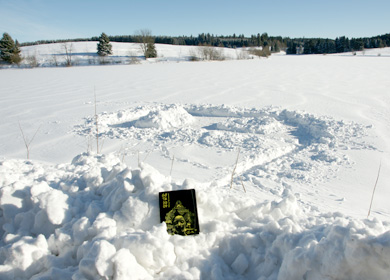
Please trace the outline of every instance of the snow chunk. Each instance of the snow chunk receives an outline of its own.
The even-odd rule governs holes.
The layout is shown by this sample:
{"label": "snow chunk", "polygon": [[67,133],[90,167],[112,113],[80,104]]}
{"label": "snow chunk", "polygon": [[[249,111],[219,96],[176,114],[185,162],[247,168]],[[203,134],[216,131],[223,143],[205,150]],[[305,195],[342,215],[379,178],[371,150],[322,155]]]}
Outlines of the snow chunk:
{"label": "snow chunk", "polygon": [[242,275],[247,269],[249,265],[249,263],[245,255],[241,253],[235,260],[232,264],[232,268],[235,273],[238,274]]}
{"label": "snow chunk", "polygon": [[133,254],[127,249],[120,249],[112,259],[115,269],[114,275],[114,279],[127,279],[130,275],[132,279],[137,280],[144,280],[153,279],[147,272],[144,267],[139,264]]}
{"label": "snow chunk", "polygon": [[11,245],[7,250],[1,249],[1,256],[6,259],[1,266],[0,264],[0,278],[5,279],[28,279],[45,269],[44,257],[49,254],[47,241],[43,235],[38,235],[36,239],[29,236],[22,237],[22,238]]}
{"label": "snow chunk", "polygon": [[[43,181],[41,184],[33,186],[31,189],[31,194],[33,202],[37,203],[42,210],[46,213],[49,221],[54,225],[59,225],[63,223],[66,217],[66,212],[68,209],[69,204],[68,203],[68,195],[59,190],[52,189]],[[42,222],[38,224],[42,224]]]}
{"label": "snow chunk", "polygon": [[113,276],[114,272],[114,267],[113,263],[111,259],[115,255],[116,251],[115,247],[106,240],[100,240],[93,243],[85,256],[80,260],[78,273],[88,279],[96,279],[101,277],[108,278]]}

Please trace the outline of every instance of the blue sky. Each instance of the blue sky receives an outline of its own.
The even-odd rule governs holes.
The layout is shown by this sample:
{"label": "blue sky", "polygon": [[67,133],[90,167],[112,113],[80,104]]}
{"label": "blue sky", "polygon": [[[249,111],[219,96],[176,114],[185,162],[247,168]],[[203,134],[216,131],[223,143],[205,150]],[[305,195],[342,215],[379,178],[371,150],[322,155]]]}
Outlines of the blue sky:
{"label": "blue sky", "polygon": [[147,1],[137,0],[113,0],[109,1],[93,0],[0,0],[0,31],[2,35],[5,31],[20,42],[27,42],[39,40],[58,39],[88,38],[94,36],[98,36],[103,32],[109,35],[131,35],[141,29],[150,29],[154,35],[166,35],[170,36],[187,35],[192,35],[196,36],[201,33],[208,33],[219,35],[243,34],[247,36],[254,34],[267,32],[269,36],[298,37],[307,37],[335,38],[340,36],[355,37],[368,37],[390,33],[390,0],[384,0],[281,0],[273,1],[253,0],[243,1],[201,0],[197,1],[177,0],[151,0]]}

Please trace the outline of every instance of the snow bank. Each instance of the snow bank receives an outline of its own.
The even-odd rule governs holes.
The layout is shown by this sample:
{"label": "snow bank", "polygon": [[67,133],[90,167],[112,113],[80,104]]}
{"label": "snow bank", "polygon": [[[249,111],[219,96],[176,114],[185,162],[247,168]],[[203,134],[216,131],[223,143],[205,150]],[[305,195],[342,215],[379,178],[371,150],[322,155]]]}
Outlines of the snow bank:
{"label": "snow bank", "polygon": [[[368,144],[358,143],[360,138],[366,135],[366,130],[371,126],[365,127],[357,123],[339,121],[327,116],[317,116],[303,112],[283,110],[278,108],[251,109],[222,105],[218,106],[210,105],[201,105],[156,104],[136,107],[109,113],[105,112],[98,115],[100,132],[103,137],[128,139],[132,134],[134,138],[142,138],[146,131],[153,132],[155,136],[162,134],[167,135],[166,132],[170,130],[180,134],[187,133],[186,139],[199,135],[204,136],[204,131],[222,131],[240,133],[239,137],[229,132],[229,138],[233,137],[237,139],[241,137],[252,137],[256,134],[266,135],[270,137],[283,135],[290,132],[302,145],[307,146],[315,143],[320,144],[326,144],[334,147],[353,140],[351,144],[365,148],[374,148]],[[95,127],[95,116],[86,117],[85,123],[76,126],[74,131],[81,135],[91,134]],[[195,134],[194,130],[201,131]],[[189,132],[188,128],[194,131]],[[199,127],[199,123],[204,125]],[[205,121],[212,122],[207,124]]]}
{"label": "snow bank", "polygon": [[[150,129],[150,132],[158,132],[181,128],[189,125],[193,123],[194,119],[182,106],[175,104],[167,105],[161,104],[157,104],[153,106],[142,106],[130,109],[131,110],[122,110],[110,113],[104,112],[98,115],[98,120],[101,137],[120,138],[138,138],[146,136],[144,132]],[[86,117],[86,123],[83,125],[77,125],[75,129],[76,132],[82,135],[86,135],[94,133],[96,117],[94,116]]]}
{"label": "snow bank", "polygon": [[[390,275],[390,225],[376,220],[358,220],[346,217],[338,213],[321,213],[300,204],[294,194],[286,190],[279,201],[258,201],[245,194],[234,193],[226,186],[222,188],[187,180],[179,184],[173,182],[148,165],[143,164],[137,169],[129,168],[113,155],[102,155],[80,154],[71,163],[52,166],[30,161],[5,160],[0,163],[0,194],[1,224],[0,279],[214,279],[388,279]],[[196,188],[201,234],[194,236],[169,236],[165,224],[159,224],[158,191]]]}
{"label": "snow bank", "polygon": [[[320,180],[333,173],[342,165],[352,164],[345,152],[350,149],[361,150],[376,149],[371,145],[363,140],[371,126],[364,126],[359,123],[339,121],[327,116],[318,116],[302,112],[270,107],[258,109],[237,107],[224,105],[208,105],[150,104],[108,113],[104,112],[99,115],[99,137],[132,141],[123,154],[131,156],[136,146],[142,145],[141,150],[147,154],[156,153],[170,160],[174,157],[179,162],[188,164],[192,170],[199,168],[198,174],[204,174],[206,169],[212,174],[218,174],[218,178],[212,175],[206,176],[204,182],[215,179],[223,183],[230,179],[231,170],[227,166],[233,163],[239,146],[241,158],[236,171],[249,180],[253,175],[253,168],[264,171],[264,175],[254,174],[258,178],[272,178],[279,181],[286,179],[307,183],[315,178]],[[85,123],[75,126],[74,132],[85,137],[95,134],[95,116],[90,116],[85,119]],[[201,159],[198,155],[202,149],[218,149],[221,154],[235,154],[232,156],[223,158],[219,156],[219,166],[212,162],[211,151]],[[167,161],[164,166],[171,165]]]}

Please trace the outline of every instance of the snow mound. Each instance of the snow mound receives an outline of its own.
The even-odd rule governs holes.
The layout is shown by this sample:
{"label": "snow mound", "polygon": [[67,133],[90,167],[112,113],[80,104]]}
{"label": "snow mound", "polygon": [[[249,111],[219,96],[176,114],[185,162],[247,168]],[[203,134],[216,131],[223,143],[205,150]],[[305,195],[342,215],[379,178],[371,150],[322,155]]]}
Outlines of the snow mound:
{"label": "snow mound", "polygon": [[[138,107],[111,113],[103,112],[98,116],[101,136],[104,137],[128,139],[133,133],[133,138],[139,138],[152,133],[156,136],[167,137],[166,131],[170,130],[180,134],[187,133],[185,138],[189,139],[206,131],[232,132],[246,134],[250,137],[255,137],[251,134],[271,135],[271,138],[274,134],[291,133],[303,145],[307,146],[314,143],[335,146],[341,145],[345,142],[365,136],[367,127],[351,122],[338,121],[326,116],[317,116],[303,112],[283,110],[276,108],[250,109],[223,105],[219,106],[207,105],[195,105],[183,106],[175,104],[169,105],[155,105]],[[75,132],[82,135],[89,134],[95,129],[95,115],[87,118],[85,124],[76,126]],[[374,148],[354,140],[351,144],[365,148]],[[207,125],[206,121],[212,122]],[[234,138],[244,137],[241,135]]]}
{"label": "snow mound", "polygon": [[[345,152],[350,149],[361,150],[375,148],[363,140],[369,128],[357,123],[340,121],[326,116],[318,116],[302,112],[269,107],[260,109],[253,109],[222,105],[173,105],[152,104],[99,115],[99,138],[119,139],[128,142],[124,154],[131,156],[135,149],[141,150],[152,157],[166,158],[165,166],[170,166],[173,158],[185,165],[193,170],[199,169],[198,174],[205,174],[203,181],[219,180],[223,184],[229,179],[231,171],[228,167],[234,163],[238,147],[240,151],[240,161],[236,170],[245,180],[252,181],[267,178],[280,182],[285,179],[305,183],[315,180],[323,180],[336,173],[340,166],[352,164]],[[86,122],[75,127],[75,132],[82,136],[95,135],[95,117],[86,117]],[[179,178],[188,178],[187,173]]]}
{"label": "snow mound", "polygon": [[[104,112],[98,115],[98,121],[100,132],[102,136],[116,137],[117,138],[126,137],[126,131],[134,131],[150,129],[157,130],[167,130],[180,128],[194,122],[194,119],[182,106],[174,104],[170,105],[162,105],[136,107],[129,110],[121,110],[117,112],[111,113]],[[76,126],[76,131],[80,134],[91,134],[96,123],[96,116],[86,117],[86,123],[84,126],[80,125]]]}
{"label": "snow mound", "polygon": [[[301,204],[292,192],[286,189],[278,201],[259,201],[245,194],[232,193],[229,189],[187,180],[180,184],[175,183],[147,164],[142,164],[136,169],[129,168],[113,155],[102,155],[80,154],[71,163],[52,166],[30,161],[8,160],[0,162],[0,222],[1,228],[0,279],[223,279],[388,279],[390,275],[390,225],[376,220],[356,220],[337,213],[322,213]],[[194,236],[171,236],[167,233],[165,224],[159,222],[158,191],[196,188],[201,234]]]}
{"label": "snow mound", "polygon": [[140,128],[156,128],[165,130],[171,128],[177,128],[186,125],[190,124],[193,120],[192,116],[187,113],[183,108],[175,105],[171,105],[159,110],[154,110],[148,113],[147,115],[140,118],[134,122],[134,126]]}

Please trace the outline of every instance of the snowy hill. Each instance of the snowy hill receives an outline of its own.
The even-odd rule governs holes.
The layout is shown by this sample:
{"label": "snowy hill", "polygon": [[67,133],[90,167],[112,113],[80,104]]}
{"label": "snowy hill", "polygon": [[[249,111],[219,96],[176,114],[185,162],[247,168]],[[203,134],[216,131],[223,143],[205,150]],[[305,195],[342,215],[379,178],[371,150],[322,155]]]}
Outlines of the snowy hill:
{"label": "snowy hill", "polygon": [[[112,46],[113,54],[106,57],[99,57],[97,54],[97,42],[75,42],[48,44],[24,47],[21,48],[24,59],[21,66],[29,67],[31,62],[35,62],[40,66],[48,67],[59,66],[63,66],[68,58],[70,57],[74,66],[84,66],[110,64],[127,64],[144,63],[167,62],[173,62],[188,61],[195,58],[202,59],[202,50],[206,49],[209,47],[184,46],[156,44],[156,49],[158,53],[158,57],[153,59],[149,59],[145,61],[140,44],[136,43],[123,43],[111,42]],[[224,59],[230,60],[232,59],[253,57],[244,49],[215,48],[222,55]]]}
{"label": "snowy hill", "polygon": [[[192,60],[196,58],[202,60],[204,57],[204,50],[210,47],[187,46],[173,45],[156,44],[156,49],[159,57],[145,61],[140,44],[136,43],[123,43],[111,42],[112,46],[113,54],[104,58],[97,55],[97,42],[91,41],[89,42],[74,42],[47,44],[23,47],[21,48],[24,59],[21,64],[21,67],[41,66],[46,67],[50,67],[65,66],[67,59],[71,59],[72,65],[77,66],[106,65],[104,64],[125,64],[167,62],[182,62]],[[249,48],[241,48],[237,49],[225,48],[214,48],[224,60],[249,59],[257,58],[248,52]],[[377,56],[380,57],[390,57],[390,48],[384,48],[380,49],[369,49],[362,51],[337,54],[329,54],[332,56],[346,56],[369,57]],[[273,56],[284,55],[283,51]]]}
{"label": "snowy hill", "polygon": [[[198,52],[198,47],[157,45],[158,59],[143,61],[137,44],[113,44],[114,54],[111,59],[121,65],[99,65],[95,42],[72,43],[73,59],[85,67],[45,67],[1,70],[0,201],[1,246],[0,251],[0,279],[367,279],[390,279],[390,264],[389,151],[390,144],[389,49],[372,50],[356,54],[295,56],[273,55],[267,59],[236,59],[246,57],[243,50],[222,49],[227,60],[215,62],[189,62],[189,57]],[[181,189],[196,189],[201,233],[195,236],[170,236],[159,220],[158,192]],[[24,56],[35,56],[41,66],[53,66],[54,57],[64,59],[61,44],[23,47]],[[367,218],[379,166],[380,170],[370,214]],[[133,65],[130,56],[141,62]],[[96,140],[96,118],[99,135]],[[27,145],[30,159],[26,159]],[[100,153],[96,154],[98,141]]]}

